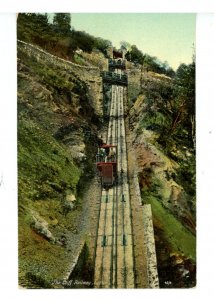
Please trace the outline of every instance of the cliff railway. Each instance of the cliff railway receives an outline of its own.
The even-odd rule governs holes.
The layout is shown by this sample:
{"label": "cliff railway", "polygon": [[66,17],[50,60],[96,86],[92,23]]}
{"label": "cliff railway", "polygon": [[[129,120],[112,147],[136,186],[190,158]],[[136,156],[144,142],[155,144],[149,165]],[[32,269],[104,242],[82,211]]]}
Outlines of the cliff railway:
{"label": "cliff railway", "polygon": [[[98,150],[96,164],[100,180],[100,185],[101,193],[99,204],[99,214],[95,246],[94,273],[93,286],[96,288],[158,288],[159,286],[151,207],[149,204],[142,205],[137,173],[131,174],[129,168],[131,162],[128,155],[127,131],[129,130],[126,120],[127,95],[129,86],[126,68],[126,62],[121,55],[116,55],[109,59],[108,70],[101,73],[99,68],[80,66],[56,57],[39,48],[18,40],[18,50],[39,61],[42,60],[49,66],[56,65],[61,70],[68,72],[72,72],[79,78],[87,83],[90,98],[93,106],[97,114],[102,116],[102,91],[105,84],[110,87],[110,98],[108,102],[108,109],[107,130],[103,143]],[[67,280],[75,267],[77,261],[76,259],[65,278]],[[82,245],[80,247],[80,254]]]}
{"label": "cliff railway", "polygon": [[[150,205],[142,205],[138,180],[137,176],[131,177],[129,173],[126,136],[126,127],[124,113],[127,100],[128,78],[125,68],[125,60],[118,58],[109,60],[109,72],[102,72],[103,84],[111,84],[111,98],[109,102],[109,120],[105,143],[98,151],[97,158],[97,166],[101,180],[101,186],[102,190],[101,194],[100,205],[99,221],[97,233],[95,263],[94,288],[159,288],[156,260],[153,226],[151,209]],[[114,149],[114,156],[109,156],[110,149]],[[102,151],[107,152],[102,155]]]}

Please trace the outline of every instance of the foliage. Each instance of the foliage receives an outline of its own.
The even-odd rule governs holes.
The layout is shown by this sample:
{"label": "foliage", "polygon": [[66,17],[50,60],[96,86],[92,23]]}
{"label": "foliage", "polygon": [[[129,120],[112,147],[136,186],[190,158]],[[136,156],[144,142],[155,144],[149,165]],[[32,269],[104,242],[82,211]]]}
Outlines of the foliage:
{"label": "foliage", "polygon": [[29,121],[19,120],[18,143],[18,149],[19,157],[18,155],[19,178],[19,200],[23,202],[26,197],[35,200],[37,199],[44,200],[51,197],[57,197],[59,193],[63,192],[66,189],[71,189],[74,193],[76,190],[76,186],[80,177],[80,172],[71,159],[68,152],[62,146],[58,144],[56,140],[45,132],[44,130],[34,123]]}
{"label": "foliage", "polygon": [[35,42],[41,40],[41,37],[45,38],[46,36],[50,34],[50,26],[48,22],[48,19],[47,14],[26,13],[21,13],[18,15],[17,30],[17,38],[21,40],[23,40],[27,42]]}
{"label": "foliage", "polygon": [[94,44],[95,40],[94,37],[93,37],[88,34],[84,32],[78,31],[73,31],[72,33],[72,37],[76,44],[78,48],[82,49],[82,50],[90,53],[93,49],[94,48]]}
{"label": "foliage", "polygon": [[53,26],[55,30],[56,33],[60,36],[66,36],[70,34],[71,28],[71,17],[70,13],[55,13],[54,15],[53,22]]}
{"label": "foliage", "polygon": [[195,248],[196,250],[195,243],[196,243],[195,236],[190,232],[171,214],[165,209],[157,199],[157,198],[152,195],[145,197],[144,194],[142,196],[145,202],[151,204],[152,208],[153,218],[155,219],[155,223],[159,225],[164,231],[164,235],[171,249],[171,252],[184,253],[187,257],[191,258],[195,261],[196,257]]}
{"label": "foliage", "polygon": [[167,61],[163,62],[162,62],[155,57],[153,57],[147,54],[145,54],[144,61],[144,66],[147,70],[148,71],[152,71],[157,73],[164,74],[170,77],[174,77],[175,75],[175,73],[173,69],[169,66]]}
{"label": "foliage", "polygon": [[146,96],[144,102],[144,107],[139,129],[144,128],[148,130],[151,130],[156,133],[156,145],[169,157],[177,162],[178,166],[175,178],[176,182],[184,188],[185,194],[188,199],[188,205],[193,214],[195,214],[195,174],[196,172],[195,159],[195,62],[189,65],[182,64],[178,69],[174,81],[171,83],[165,82],[160,80],[158,81],[150,79],[143,85],[143,91]]}
{"label": "foliage", "polygon": [[[159,281],[160,287],[164,288],[168,287],[175,288],[180,287],[185,288],[195,286],[196,243],[196,237],[178,220],[171,214],[169,210],[164,207],[159,199],[160,193],[157,185],[153,190],[153,188],[149,191],[142,191],[142,196],[143,202],[151,204],[154,229],[156,251],[157,259],[157,264],[159,276]],[[188,276],[184,276],[181,268],[180,270],[181,265],[184,265],[187,272]],[[170,286],[167,285],[169,282]]]}
{"label": "foliage", "polygon": [[180,159],[179,163],[179,167],[176,173],[175,179],[177,183],[183,187],[186,193],[187,202],[191,212],[192,212],[195,217],[196,209],[196,170],[195,157],[196,156],[192,155],[191,156],[182,161]]}
{"label": "foliage", "polygon": [[125,41],[121,41],[120,43],[121,47],[121,49],[125,49],[126,51],[130,51],[131,47],[131,44],[129,42]]}
{"label": "foliage", "polygon": [[53,20],[53,24],[48,22],[48,18],[47,14],[24,13],[20,13],[18,17],[17,28],[17,35],[18,39],[31,43],[36,44],[54,54],[60,57],[73,60],[74,54],[77,49],[82,49],[82,50],[90,53],[94,48],[97,49],[106,55],[108,47],[111,46],[111,42],[107,40],[101,38],[97,38],[86,33],[86,32],[71,30],[71,15],[68,13],[55,13]]}
{"label": "foliage", "polygon": [[[96,135],[90,136],[91,131],[96,129],[91,119],[95,120],[94,111],[90,104],[87,93],[88,89],[85,83],[78,78],[75,73],[64,70],[53,64],[28,56],[23,49],[19,49],[18,54],[18,152],[19,224],[19,283],[24,286],[35,288],[49,288],[53,286],[55,280],[61,280],[67,271],[67,266],[69,266],[74,242],[72,238],[77,232],[82,230],[80,221],[82,217],[82,192],[93,173],[92,168],[96,144]],[[80,133],[80,140],[86,143],[87,159],[83,164],[77,159],[72,158],[72,146],[66,144],[63,137],[69,137],[70,141],[78,144],[79,140],[74,139],[73,131]],[[48,228],[55,239],[51,242],[31,227],[32,216],[38,216],[48,224]],[[77,199],[74,204],[70,205],[66,198],[71,192]],[[77,105],[88,116],[82,117],[81,113],[74,111]],[[69,242],[65,246],[60,242],[63,234]],[[90,126],[87,118],[90,118]],[[90,174],[87,170],[92,170]]]}
{"label": "foliage", "polygon": [[[175,91],[174,95],[180,107],[180,111],[182,107],[183,107],[186,112],[187,118],[183,118],[183,123],[188,132],[188,136],[191,140],[192,141],[192,145],[195,150],[195,63],[194,61],[189,65],[181,64],[178,69],[176,74],[175,83]],[[180,119],[182,118],[181,116]],[[179,121],[178,119],[177,122]]]}
{"label": "foliage", "polygon": [[110,47],[112,47],[112,45],[111,41],[97,37],[99,38],[95,38],[95,43],[94,47],[99,50],[106,56],[107,56],[107,49]]}
{"label": "foliage", "polygon": [[143,54],[141,50],[138,49],[136,45],[132,45],[131,47],[129,43],[123,41],[122,43],[121,41],[121,47],[123,47],[127,49],[128,50],[125,56],[127,60],[140,65],[144,67],[147,71],[152,71],[157,73],[164,74],[168,76],[173,77],[175,76],[175,73],[173,69],[169,66],[167,61],[163,62],[162,62],[155,57],[153,57],[147,54]]}
{"label": "foliage", "polygon": [[[70,254],[64,248],[57,244],[50,243],[45,239],[34,231],[30,227],[26,220],[26,217],[21,216],[23,217],[19,217],[19,283],[25,287],[30,288],[52,288],[55,280],[59,280],[65,272],[65,266],[69,265],[70,259]],[[49,212],[44,216],[48,218],[51,217],[53,211],[51,205],[50,205]],[[61,216],[60,222],[66,217]],[[66,220],[71,222],[71,219],[67,217]],[[53,203],[51,202],[48,203],[51,204]],[[65,225],[61,223],[63,226]]]}
{"label": "foliage", "polygon": [[143,89],[146,95],[145,106],[145,114],[141,121],[141,127],[154,126],[153,130],[159,134],[158,142],[163,148],[166,154],[170,154],[173,147],[190,147],[194,152],[195,142],[195,67],[193,63],[189,65],[181,65],[177,72],[173,85],[162,81],[153,81],[147,82],[146,87]]}
{"label": "foliage", "polygon": [[128,61],[133,61],[131,62],[137,63],[143,65],[144,60],[144,56],[142,52],[138,49],[136,45],[132,45],[130,50],[127,52],[125,56]]}

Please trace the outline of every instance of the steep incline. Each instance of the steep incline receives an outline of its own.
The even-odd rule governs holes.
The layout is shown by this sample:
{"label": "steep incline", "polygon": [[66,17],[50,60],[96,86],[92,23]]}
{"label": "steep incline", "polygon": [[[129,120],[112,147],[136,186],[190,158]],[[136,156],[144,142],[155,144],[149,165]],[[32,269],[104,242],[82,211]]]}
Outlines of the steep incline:
{"label": "steep incline", "polygon": [[[96,222],[92,220],[93,213],[89,208],[96,204],[96,197],[100,195],[96,190],[96,183],[92,201],[84,195],[85,190],[90,187],[90,181],[94,173],[93,163],[97,142],[97,131],[100,124],[100,117],[102,93],[102,80],[99,76],[99,68],[83,68],[55,57],[34,46],[18,41],[18,161],[19,183],[19,283],[24,286],[31,287],[63,287],[63,279],[70,273],[74,261],[84,245],[85,237],[89,230],[94,230]],[[88,220],[92,221],[88,225]]]}

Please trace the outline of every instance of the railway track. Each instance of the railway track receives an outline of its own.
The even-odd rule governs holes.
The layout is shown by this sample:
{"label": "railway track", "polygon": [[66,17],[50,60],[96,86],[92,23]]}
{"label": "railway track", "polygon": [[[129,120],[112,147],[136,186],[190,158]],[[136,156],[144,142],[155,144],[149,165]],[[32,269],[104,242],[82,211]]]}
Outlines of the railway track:
{"label": "railway track", "polygon": [[[134,288],[134,270],[133,247],[132,235],[130,202],[129,193],[129,186],[127,178],[127,159],[126,142],[124,118],[124,108],[123,104],[124,100],[125,87],[116,85],[112,85],[112,94],[108,129],[107,144],[117,145],[117,175],[118,173],[117,183],[112,187],[107,190],[103,189],[101,197],[100,213],[96,252],[94,284],[95,288]],[[118,69],[116,73],[122,76],[122,71]]]}

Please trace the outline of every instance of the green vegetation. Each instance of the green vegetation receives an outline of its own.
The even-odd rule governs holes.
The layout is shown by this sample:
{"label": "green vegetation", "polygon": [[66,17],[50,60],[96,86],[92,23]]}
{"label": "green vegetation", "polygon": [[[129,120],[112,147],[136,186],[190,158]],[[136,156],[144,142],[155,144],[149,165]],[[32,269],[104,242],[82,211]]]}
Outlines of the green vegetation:
{"label": "green vegetation", "polygon": [[54,279],[60,278],[65,271],[65,266],[69,264],[69,254],[60,244],[51,242],[44,236],[38,233],[32,225],[34,215],[38,215],[49,224],[49,229],[57,240],[65,230],[75,230],[80,211],[77,201],[75,210],[68,210],[66,206],[66,192],[69,191],[76,194],[76,188],[80,178],[81,172],[72,160],[68,151],[63,145],[58,143],[51,135],[32,121],[19,120],[18,143],[19,197],[19,269],[20,273],[19,278],[20,283],[31,287],[50,288]]}
{"label": "green vegetation", "polygon": [[65,271],[65,267],[66,263],[69,264],[69,260],[70,258],[64,248],[56,244],[52,244],[33,230],[30,225],[26,220],[27,217],[20,217],[19,220],[19,284],[20,284],[29,288],[51,288],[53,283],[56,279],[60,278]]}
{"label": "green vegetation", "polygon": [[34,123],[30,121],[21,120],[19,123],[18,139],[19,167],[20,178],[19,176],[20,205],[26,197],[32,200],[44,200],[47,198],[57,197],[58,193],[66,189],[71,189],[75,194],[76,190],[76,186],[80,177],[80,172],[71,159],[69,154],[65,148],[61,145],[52,137],[49,134]]}
{"label": "green vegetation", "polygon": [[[97,127],[101,124],[91,105],[87,85],[74,73],[61,70],[53,64],[39,61],[26,55],[25,50],[21,49],[18,53],[19,62],[18,67],[18,163],[19,177],[19,277],[20,283],[28,287],[48,288],[53,287],[54,281],[62,278],[70,262],[73,240],[68,240],[80,230],[80,221],[82,217],[83,193],[90,179],[94,173],[94,155],[97,143]],[[174,79],[156,77],[148,76],[140,79],[139,90],[145,95],[138,133],[145,129],[153,131],[156,144],[168,157],[177,162],[178,167],[173,174],[167,173],[168,177],[183,187],[185,199],[192,213],[195,215],[195,63],[188,65],[181,65],[176,73],[170,68],[166,62],[162,63],[155,58],[141,52],[136,46],[132,45],[126,55],[127,59],[134,63],[137,67],[149,71],[166,74]],[[78,63],[82,65],[88,60],[76,52],[77,48],[89,53],[96,48],[107,56],[107,50],[111,43],[107,40],[96,38],[86,33],[71,29],[71,15],[67,13],[54,14],[53,24],[49,22],[47,14],[19,14],[18,21],[18,39],[35,44],[55,55]],[[164,188],[161,181],[155,177],[150,168],[144,168],[147,184],[142,190],[143,201],[152,205],[155,230],[158,237],[157,245],[163,248],[162,241],[169,249],[169,253],[184,255],[195,262],[195,237],[171,211],[162,205]],[[87,265],[88,249],[85,248],[75,271],[77,276],[89,280],[93,271],[91,265]],[[83,161],[78,157],[80,149],[73,153],[73,145],[78,147],[84,144],[85,154]],[[75,195],[77,199],[74,204],[68,203],[67,198],[70,194]],[[110,92],[104,89],[106,95]]]}
{"label": "green vegetation", "polygon": [[[147,182],[141,191],[142,201],[145,204],[151,204],[156,248],[157,261],[160,287],[165,288],[178,288],[191,287],[195,286],[196,244],[196,236],[189,230],[184,222],[176,216],[175,216],[173,211],[164,205],[165,184],[149,169],[144,171]],[[189,274],[186,277],[182,271],[183,266]],[[186,223],[191,220],[191,215],[190,218]],[[170,286],[166,284],[170,282]]]}
{"label": "green vegetation", "polygon": [[[195,122],[195,64],[194,60],[190,65],[181,64],[172,80],[154,73],[142,73],[140,94],[134,104],[135,111],[140,110],[138,114],[137,119],[139,126],[136,131],[136,135],[141,135],[145,134],[145,149],[149,144],[153,145],[153,149],[158,149],[153,162],[148,159],[148,163],[142,168],[140,176],[142,188],[141,193],[143,203],[149,203],[152,207],[154,229],[160,286],[177,288],[184,287],[191,287],[195,286],[196,258],[196,239],[195,235],[196,201]],[[186,275],[183,274],[182,267],[186,270]]]}
{"label": "green vegetation", "polygon": [[[83,194],[94,174],[94,155],[97,143],[96,136],[97,125],[99,121],[91,104],[86,83],[81,80],[77,74],[61,69],[53,63],[40,60],[26,54],[25,49],[19,49],[18,54],[18,175],[19,201],[18,205],[19,215],[19,283],[26,287],[41,288],[62,287],[62,279],[68,270],[73,252],[81,241],[84,235],[81,223],[83,216]],[[51,42],[47,28],[43,31],[47,16],[36,14],[20,14],[18,21],[18,35],[24,35],[24,40],[49,47]],[[78,146],[85,144],[85,158],[84,162],[78,157]],[[69,201],[69,195],[74,195],[77,199],[73,202]],[[61,41],[57,36],[62,33],[59,32],[52,36]],[[29,26],[24,27],[25,22],[29,18]],[[33,27],[40,18],[42,19],[38,26]],[[63,45],[61,49],[64,55]],[[54,284],[57,280],[60,284]],[[74,151],[73,146],[77,147]]]}
{"label": "green vegetation", "polygon": [[128,61],[133,61],[131,62],[137,63],[143,65],[144,61],[144,57],[145,58],[142,52],[138,49],[136,45],[132,45],[130,50],[128,52],[127,50],[126,56],[125,56]]}
{"label": "green vegetation", "polygon": [[175,73],[173,69],[168,65],[167,60],[163,63],[155,57],[153,57],[147,54],[143,54],[141,50],[138,49],[136,45],[132,45],[132,47],[129,43],[125,42],[121,42],[123,48],[124,48],[128,50],[125,56],[127,60],[132,62],[136,65],[139,65],[148,71],[152,71],[157,73],[164,74],[171,77],[174,77]]}
{"label": "green vegetation", "polygon": [[170,153],[173,146],[173,144],[185,146],[192,149],[193,152],[195,149],[195,64],[194,62],[188,66],[182,65],[178,68],[174,82],[173,91],[171,97],[167,97],[163,98],[163,105],[158,107],[158,110],[163,112],[167,116],[169,121],[167,126],[160,128],[160,137],[158,141],[167,151],[168,147]]}
{"label": "green vegetation", "polygon": [[171,253],[178,253],[183,254],[187,257],[193,259],[193,261],[196,261],[196,240],[195,236],[184,227],[167,209],[163,207],[160,201],[156,198],[150,194],[150,196],[143,196],[145,203],[151,204],[153,217],[156,227],[162,229],[162,233],[163,237],[167,242],[167,244],[171,251]]}
{"label": "green vegetation", "polygon": [[55,31],[59,36],[63,36],[68,35],[70,34],[71,26],[71,17],[70,13],[58,13],[54,15],[53,22],[53,27]]}
{"label": "green vegetation", "polygon": [[97,38],[86,33],[87,32],[77,31],[71,28],[71,15],[68,13],[55,13],[53,20],[53,24],[49,22],[47,14],[29,13],[20,13],[18,17],[17,28],[17,33],[18,39],[31,43],[38,45],[54,55],[74,61],[75,50],[79,49],[90,53],[93,49],[97,49],[107,56],[107,51],[108,47],[112,45],[110,41],[101,38]]}
{"label": "green vegetation", "polygon": [[151,78],[149,79],[145,79],[142,91],[145,95],[143,114],[140,120],[140,125],[137,133],[140,134],[142,128],[152,131],[156,134],[156,146],[170,158],[177,162],[178,166],[174,178],[174,180],[184,188],[191,212],[195,215],[195,203],[196,199],[195,192],[195,174],[196,172],[195,159],[195,62],[187,66],[182,64],[177,71],[174,81],[170,82],[162,80],[157,81]]}

